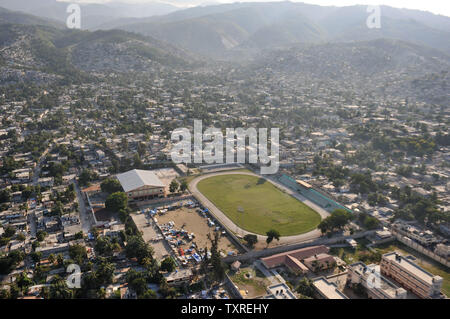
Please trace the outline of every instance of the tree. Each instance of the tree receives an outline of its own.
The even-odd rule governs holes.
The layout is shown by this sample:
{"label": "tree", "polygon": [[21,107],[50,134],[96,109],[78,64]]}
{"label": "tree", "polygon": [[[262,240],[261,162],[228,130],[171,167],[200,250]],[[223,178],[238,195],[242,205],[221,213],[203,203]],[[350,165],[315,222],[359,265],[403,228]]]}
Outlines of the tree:
{"label": "tree", "polygon": [[42,257],[42,253],[40,252],[35,252],[35,251],[30,253],[30,257],[31,257],[34,263],[36,263],[40,262],[40,261]]}
{"label": "tree", "polygon": [[324,235],[326,232],[331,231],[342,229],[349,222],[353,219],[353,215],[349,212],[344,209],[337,209],[332,212],[330,216],[329,216],[323,220],[321,222],[318,226],[318,227]]}
{"label": "tree", "polygon": [[171,257],[166,257],[161,263],[160,269],[163,271],[171,272],[175,270],[176,269],[176,265],[174,259]]}
{"label": "tree", "polygon": [[81,239],[83,239],[84,235],[83,236],[83,231],[79,231],[81,232],[77,232],[75,235],[75,238],[76,240]]}
{"label": "tree", "polygon": [[66,281],[57,275],[55,275],[55,276],[52,280],[50,287],[49,294],[49,298],[54,299],[70,299],[73,297],[72,292],[68,287]]}
{"label": "tree", "polygon": [[172,193],[178,192],[176,191],[179,189],[179,185],[177,181],[175,179],[170,183],[169,190]]}
{"label": "tree", "polygon": [[297,288],[296,291],[300,294],[307,297],[313,297],[314,295],[315,290],[313,284],[310,279],[309,279],[305,277],[302,279],[301,279]]}
{"label": "tree", "polygon": [[107,179],[101,183],[101,190],[106,193],[111,194],[118,192],[122,192],[123,191],[122,187],[120,183],[117,179],[113,178],[109,178]]}
{"label": "tree", "polygon": [[147,285],[147,281],[144,272],[139,272],[133,269],[131,269],[127,272],[126,277],[126,282],[127,280],[129,286],[138,296],[138,297],[142,295],[148,290]]}
{"label": "tree", "polygon": [[140,236],[133,236],[128,239],[128,241],[125,250],[126,256],[129,258],[135,258],[137,259],[139,263],[141,263],[147,258],[153,259],[153,249],[146,243],[143,240]]}
{"label": "tree", "polygon": [[154,291],[150,289],[149,289],[143,293],[139,298],[140,299],[157,299],[157,295],[156,295],[155,291]]}
{"label": "tree", "polygon": [[257,235],[252,234],[248,234],[244,236],[244,240],[247,242],[247,246],[250,246],[248,247],[253,248],[258,241],[257,236]]}
{"label": "tree", "polygon": [[182,180],[181,184],[180,185],[180,190],[181,192],[185,192],[188,188],[188,184],[186,180]]}
{"label": "tree", "polygon": [[80,245],[76,244],[78,245],[73,245],[69,247],[69,254],[70,256],[77,264],[82,265],[87,258],[87,254],[86,247],[81,245]]}
{"label": "tree", "polygon": [[99,237],[96,241],[95,245],[95,249],[96,253],[102,256],[112,256],[114,251],[114,246],[111,242],[109,238],[105,237]]}
{"label": "tree", "polygon": [[215,232],[214,234],[214,238],[210,238],[212,246],[211,247],[211,259],[210,261],[214,271],[214,278],[218,281],[222,281],[225,276],[225,268],[222,262],[219,249],[218,250],[218,245],[220,236],[219,232]]}
{"label": "tree", "polygon": [[16,283],[19,288],[23,291],[26,292],[26,291],[29,287],[33,285],[33,280],[29,278],[27,274],[24,272],[23,272],[16,277]]}
{"label": "tree", "polygon": [[99,178],[98,174],[88,169],[84,169],[86,170],[83,170],[78,179],[81,186],[84,186],[89,185],[90,182],[95,180]]}
{"label": "tree", "polygon": [[11,226],[7,226],[4,230],[4,234],[2,236],[6,238],[10,238],[14,236],[16,232],[16,229],[15,228]]}
{"label": "tree", "polygon": [[16,238],[20,241],[23,242],[26,240],[26,236],[22,233],[19,233]]}
{"label": "tree", "polygon": [[101,286],[106,286],[112,283],[113,282],[115,267],[114,263],[110,263],[103,260],[100,264],[95,272],[95,276],[97,280],[97,284]]}
{"label": "tree", "polygon": [[0,191],[0,204],[3,203],[10,202],[12,197],[11,198],[11,193],[8,189],[4,189]]}
{"label": "tree", "polygon": [[62,254],[60,253],[59,253],[56,258],[56,259],[58,266],[62,266],[64,262],[64,258]]}
{"label": "tree", "polygon": [[42,242],[48,234],[44,231],[38,231],[36,235],[37,240],[40,242]]}
{"label": "tree", "polygon": [[267,237],[266,242],[268,246],[273,240],[273,239],[277,239],[278,242],[280,239],[280,234],[277,230],[271,229],[266,234]]}
{"label": "tree", "polygon": [[128,200],[127,195],[123,192],[117,192],[108,196],[105,203],[105,207],[109,210],[115,212],[119,212],[119,211],[127,208],[128,206]]}

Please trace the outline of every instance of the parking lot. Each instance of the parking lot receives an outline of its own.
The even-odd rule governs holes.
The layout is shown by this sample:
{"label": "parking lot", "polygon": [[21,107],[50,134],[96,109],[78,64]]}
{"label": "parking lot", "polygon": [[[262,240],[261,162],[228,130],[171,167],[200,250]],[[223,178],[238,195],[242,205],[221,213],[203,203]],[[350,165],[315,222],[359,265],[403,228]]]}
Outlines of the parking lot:
{"label": "parking lot", "polygon": [[[156,218],[159,225],[169,224],[168,223],[173,221],[173,229],[184,229],[189,234],[193,233],[195,237],[192,239],[192,243],[195,243],[198,248],[211,247],[211,243],[208,238],[208,234],[213,237],[216,229],[216,225],[209,224],[208,217],[203,217],[197,210],[192,208],[183,207],[172,211],[167,211],[166,213],[157,215]],[[220,239],[219,244],[219,250],[223,252],[226,255],[232,252],[237,254],[237,250],[228,238],[226,234],[223,234]],[[186,244],[179,245],[182,249],[188,249],[191,243],[186,240]],[[218,229],[222,235],[223,229]]]}

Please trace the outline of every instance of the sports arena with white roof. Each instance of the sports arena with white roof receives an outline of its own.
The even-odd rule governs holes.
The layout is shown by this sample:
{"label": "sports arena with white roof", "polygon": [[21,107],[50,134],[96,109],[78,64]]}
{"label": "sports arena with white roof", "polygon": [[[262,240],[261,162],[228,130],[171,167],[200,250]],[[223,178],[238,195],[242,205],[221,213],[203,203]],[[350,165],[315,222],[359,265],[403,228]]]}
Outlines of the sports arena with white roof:
{"label": "sports arena with white roof", "polygon": [[120,174],[116,176],[128,197],[130,201],[144,201],[153,199],[157,198],[161,198],[166,196],[165,188],[165,184],[160,180],[154,172],[145,170],[139,170],[136,169]]}

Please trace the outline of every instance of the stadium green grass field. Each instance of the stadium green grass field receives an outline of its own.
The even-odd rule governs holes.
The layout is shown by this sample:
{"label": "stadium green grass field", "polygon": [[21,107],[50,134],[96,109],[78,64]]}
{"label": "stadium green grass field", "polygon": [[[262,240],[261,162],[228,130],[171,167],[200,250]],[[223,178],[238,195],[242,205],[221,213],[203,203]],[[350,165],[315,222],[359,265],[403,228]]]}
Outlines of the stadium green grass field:
{"label": "stadium green grass field", "polygon": [[202,193],[212,202],[237,225],[241,228],[247,231],[263,235],[270,229],[274,229],[280,232],[281,236],[290,236],[305,233],[315,229],[321,221],[320,215],[315,211],[300,201],[276,188],[274,185],[262,178],[249,175],[231,174],[210,177],[200,181],[197,185],[198,190]]}

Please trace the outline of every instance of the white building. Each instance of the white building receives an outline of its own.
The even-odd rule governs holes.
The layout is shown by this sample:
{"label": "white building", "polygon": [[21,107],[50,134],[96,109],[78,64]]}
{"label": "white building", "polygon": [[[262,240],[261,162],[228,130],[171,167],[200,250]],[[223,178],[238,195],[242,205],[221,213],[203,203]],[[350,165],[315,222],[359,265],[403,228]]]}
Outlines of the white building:
{"label": "white building", "polygon": [[130,201],[144,201],[153,199],[158,198],[162,198],[166,196],[164,183],[160,181],[156,174],[151,171],[141,170],[137,170],[135,169],[122,174],[118,174],[117,178],[128,197]]}

